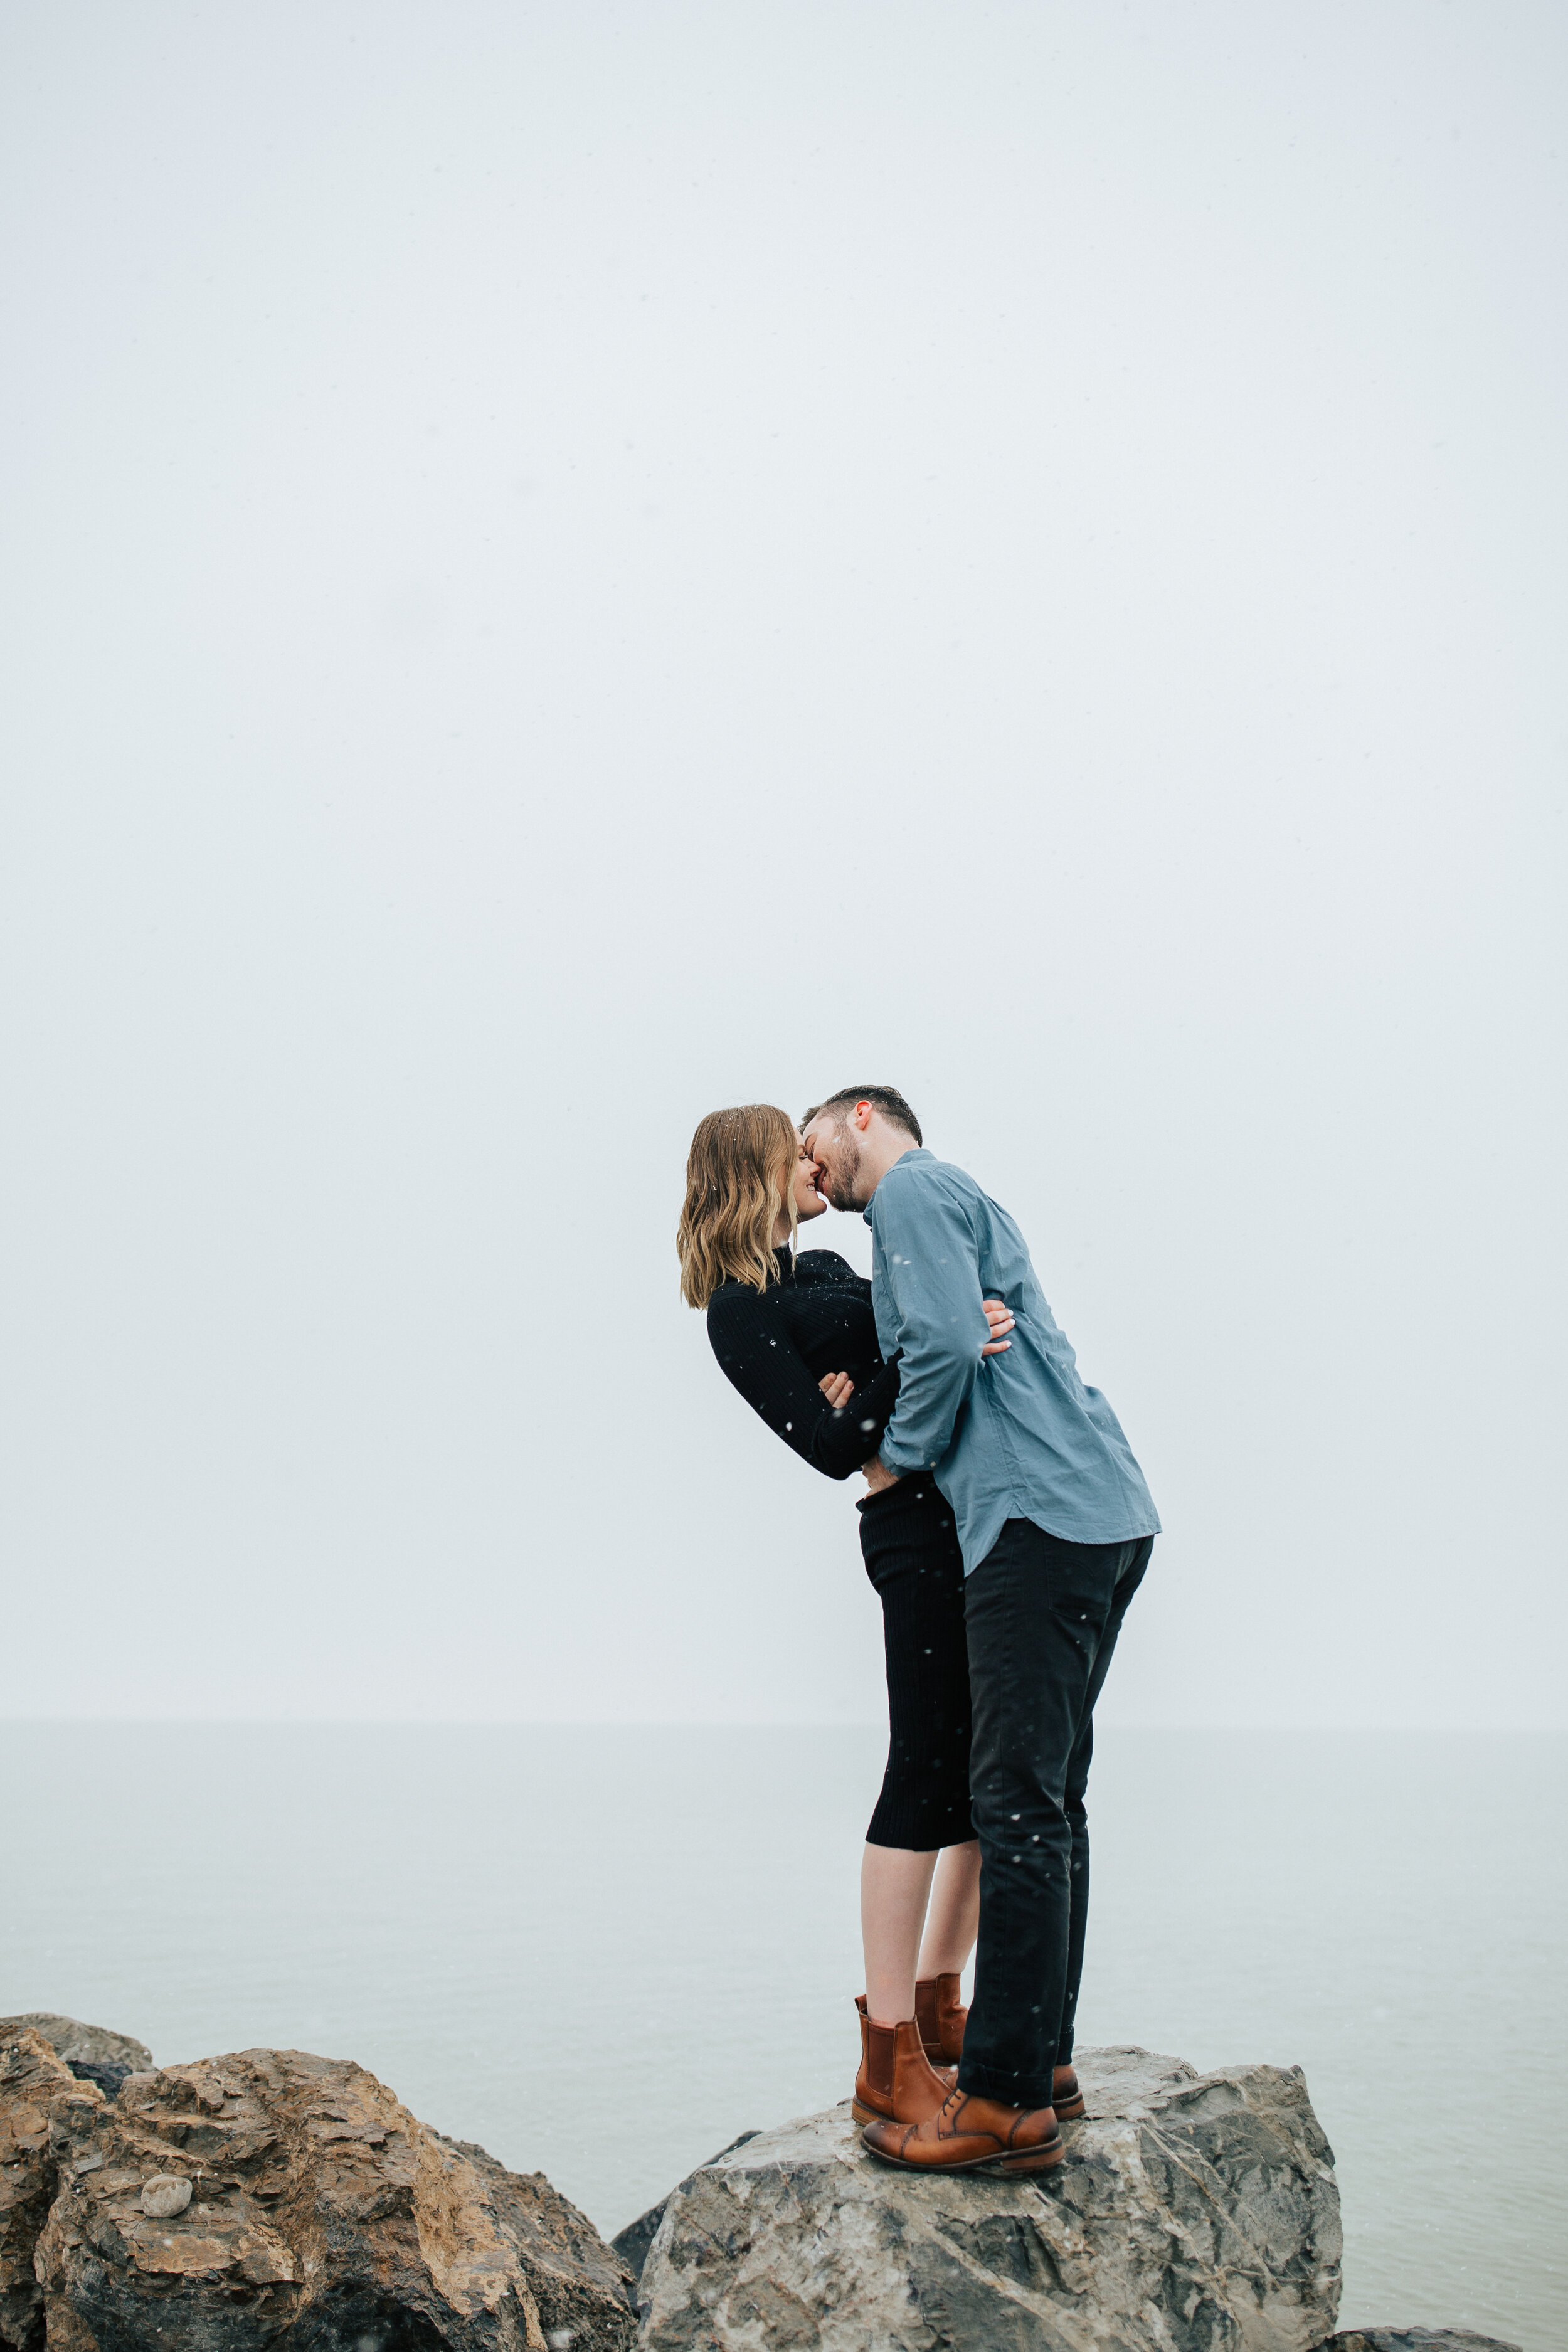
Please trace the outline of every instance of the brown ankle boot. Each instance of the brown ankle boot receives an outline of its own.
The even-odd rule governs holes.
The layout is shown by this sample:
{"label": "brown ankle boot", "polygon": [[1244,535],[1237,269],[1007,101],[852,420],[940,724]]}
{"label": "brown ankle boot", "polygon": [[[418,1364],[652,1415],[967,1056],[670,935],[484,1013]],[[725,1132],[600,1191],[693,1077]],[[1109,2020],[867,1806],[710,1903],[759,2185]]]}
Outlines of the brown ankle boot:
{"label": "brown ankle boot", "polygon": [[[868,2013],[867,1995],[859,1995],[855,1997],[860,2031],[862,2071],[868,2063]],[[928,2048],[927,2057],[944,2091],[951,2090],[956,2079],[956,2063],[943,2065],[932,2057]]]}
{"label": "brown ankle boot", "polygon": [[876,2121],[862,2131],[863,2145],[885,2161],[914,2169],[941,2172],[986,2169],[1008,2173],[1032,2173],[1054,2169],[1065,2160],[1065,2149],[1052,2108],[1027,2110],[965,2094],[955,2087],[936,2115],[911,2127]]}
{"label": "brown ankle boot", "polygon": [[862,1997],[859,2001],[863,2056],[855,2086],[851,2110],[857,2123],[887,2122],[910,2126],[937,2116],[951,2087],[952,2075],[937,2074],[926,2057],[914,2020],[884,2025],[869,2019]]}
{"label": "brown ankle boot", "polygon": [[[968,2010],[958,2001],[962,1978],[956,1973],[945,1973],[933,1979],[916,1981],[916,2018],[926,2055],[937,2072],[955,2069],[961,2059]],[[1053,2109],[1058,2122],[1080,2119],[1086,2112],[1082,2092],[1071,2063],[1054,2067]],[[858,1999],[863,2020],[866,2003],[863,1996]]]}
{"label": "brown ankle boot", "polygon": [[967,2011],[960,2002],[961,1977],[954,1971],[916,1982],[916,2017],[926,2054],[934,2066],[955,2066],[961,2059]]}

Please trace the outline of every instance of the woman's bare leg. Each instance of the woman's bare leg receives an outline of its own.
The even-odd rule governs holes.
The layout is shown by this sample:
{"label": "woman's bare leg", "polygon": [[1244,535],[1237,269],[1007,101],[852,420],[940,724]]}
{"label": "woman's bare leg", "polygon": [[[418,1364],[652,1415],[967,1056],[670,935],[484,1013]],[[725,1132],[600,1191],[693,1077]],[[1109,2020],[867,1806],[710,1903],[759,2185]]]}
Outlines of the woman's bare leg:
{"label": "woman's bare leg", "polygon": [[980,1850],[976,1839],[937,1852],[866,1845],[860,1887],[868,2014],[879,2023],[895,2023],[915,2015],[914,1980],[963,1970],[974,1943],[978,1922]]}
{"label": "woman's bare leg", "polygon": [[916,1960],[938,1853],[935,1850],[922,1852],[868,1844],[864,1849],[861,1885],[861,1904],[868,2008],[870,2018],[878,2023],[891,2024],[914,2018]]}
{"label": "woman's bare leg", "polygon": [[976,1938],[979,1910],[980,1848],[978,1839],[942,1850],[931,1891],[915,1975],[921,1980],[963,1970]]}

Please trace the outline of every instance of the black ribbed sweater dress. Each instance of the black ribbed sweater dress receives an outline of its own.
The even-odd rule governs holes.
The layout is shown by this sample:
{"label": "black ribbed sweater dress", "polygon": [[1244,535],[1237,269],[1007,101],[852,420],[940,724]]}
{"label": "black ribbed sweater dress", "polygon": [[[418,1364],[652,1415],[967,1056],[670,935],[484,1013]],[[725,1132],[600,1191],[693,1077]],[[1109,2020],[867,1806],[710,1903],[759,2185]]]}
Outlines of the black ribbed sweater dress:
{"label": "black ribbed sweater dress", "polygon": [[[858,1502],[864,1564],[883,1604],[890,1745],[882,1789],[868,1831],[868,1843],[925,1852],[971,1838],[968,1772],[970,1722],[963,1562],[951,1508],[930,1475],[921,1472]],[[708,1333],[721,1368],[771,1430],[825,1475],[844,1480],[875,1454],[898,1396],[898,1365],[883,1363],[878,1345],[869,1283],[833,1251],[776,1252],[776,1277],[762,1292],[737,1281],[721,1285],[707,1307]],[[847,1371],[856,1388],[844,1409],[829,1408],[817,1384],[822,1376]]]}

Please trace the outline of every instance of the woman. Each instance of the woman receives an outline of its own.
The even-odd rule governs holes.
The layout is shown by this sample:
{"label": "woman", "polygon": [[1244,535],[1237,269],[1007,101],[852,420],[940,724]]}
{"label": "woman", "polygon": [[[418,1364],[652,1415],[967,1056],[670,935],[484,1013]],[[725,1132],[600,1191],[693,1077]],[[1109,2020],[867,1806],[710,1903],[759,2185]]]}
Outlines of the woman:
{"label": "woman", "polygon": [[[939,2110],[963,2043],[960,1976],[975,1938],[980,1849],[971,1832],[968,1791],[969,1698],[962,1562],[951,1509],[930,1475],[911,1475],[858,1502],[864,1564],[884,1606],[890,1748],[881,1792],[868,1829],[862,1870],[862,1921],[868,1988],[859,2006],[863,2053],[853,2103],[857,2118],[920,2122]],[[683,1298],[707,1313],[708,1334],[722,1370],[772,1430],[824,1475],[845,1479],[876,1454],[898,1394],[898,1363],[884,1364],[879,1351],[869,1283],[832,1250],[795,1254],[795,1228],[826,1210],[811,1161],[787,1113],[756,1104],[710,1114],[693,1136],[677,1242]],[[993,1354],[1005,1348],[1013,1319],[1000,1302],[985,1301]]]}

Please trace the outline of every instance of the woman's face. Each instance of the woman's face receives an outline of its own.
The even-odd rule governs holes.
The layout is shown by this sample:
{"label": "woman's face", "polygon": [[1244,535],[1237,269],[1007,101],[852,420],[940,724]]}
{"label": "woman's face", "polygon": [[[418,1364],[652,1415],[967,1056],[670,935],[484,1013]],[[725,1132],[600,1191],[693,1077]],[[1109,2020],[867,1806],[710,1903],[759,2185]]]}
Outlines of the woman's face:
{"label": "woman's face", "polygon": [[794,1202],[797,1222],[804,1223],[825,1212],[828,1204],[817,1188],[818,1168],[803,1143],[799,1147],[793,1181]]}

